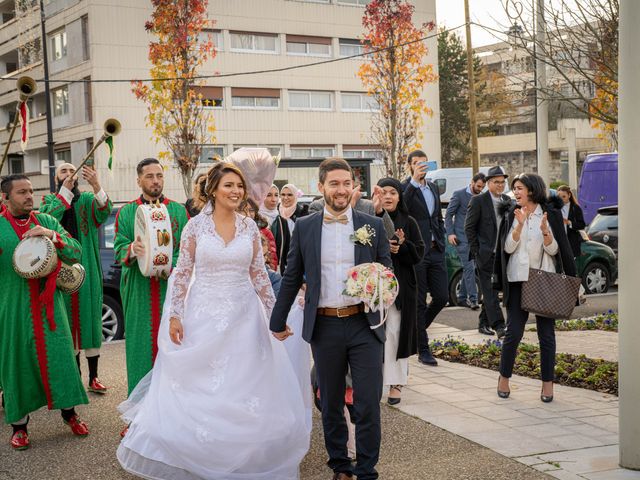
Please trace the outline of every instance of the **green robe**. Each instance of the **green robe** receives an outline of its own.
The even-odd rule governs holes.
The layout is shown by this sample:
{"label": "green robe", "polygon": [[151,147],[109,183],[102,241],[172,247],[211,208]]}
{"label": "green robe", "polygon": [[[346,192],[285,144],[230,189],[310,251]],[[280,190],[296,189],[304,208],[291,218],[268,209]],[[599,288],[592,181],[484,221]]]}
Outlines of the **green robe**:
{"label": "green robe", "polygon": [[[77,236],[82,248],[82,258],[81,263],[86,273],[85,282],[78,292],[71,295],[64,295],[68,318],[71,325],[72,334],[75,350],[86,349],[96,349],[101,347],[103,337],[102,332],[103,280],[100,256],[98,231],[101,225],[107,220],[112,209],[112,203],[109,199],[104,206],[100,207],[93,193],[83,191],[77,201],[73,204],[74,216],[77,226]],[[50,194],[43,198],[39,211],[49,214],[61,222],[64,212],[72,207],[59,194]]]}
{"label": "green robe", "polygon": [[[56,289],[53,299],[54,303],[53,319],[48,318],[45,306],[40,302],[39,297],[45,283],[44,279],[27,280],[17,275],[12,266],[13,253],[20,240],[6,210],[0,218],[0,270],[3,286],[0,301],[0,384],[3,388],[5,399],[5,421],[10,424],[45,405],[50,409],[64,409],[89,402],[81,381],[75,359],[73,344],[62,293]],[[67,263],[77,263],[81,258],[80,244],[70,237],[57,220],[47,214],[36,214],[31,217],[31,228],[37,223],[58,233],[61,241],[56,244],[59,259]]]}
{"label": "green robe", "polygon": [[[157,352],[157,335],[160,322],[167,284],[167,280],[146,277],[141,274],[135,258],[130,256],[130,247],[134,240],[134,229],[136,210],[143,201],[139,198],[122,207],[116,216],[114,249],[117,262],[122,265],[121,288],[120,292],[124,308],[125,322],[125,338],[128,387],[130,393],[138,383],[152,368]],[[165,198],[162,203],[166,205],[171,219],[173,238],[173,257],[172,264],[175,268],[179,251],[181,233],[188,220],[188,215],[184,206]]]}

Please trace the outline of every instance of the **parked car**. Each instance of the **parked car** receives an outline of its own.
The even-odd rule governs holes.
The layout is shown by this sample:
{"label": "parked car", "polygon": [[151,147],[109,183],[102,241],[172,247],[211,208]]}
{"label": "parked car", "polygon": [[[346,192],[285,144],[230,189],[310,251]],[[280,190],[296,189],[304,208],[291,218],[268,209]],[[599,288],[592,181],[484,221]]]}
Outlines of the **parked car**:
{"label": "parked car", "polygon": [[119,292],[120,288],[121,266],[115,262],[115,254],[113,249],[115,234],[115,219],[119,207],[114,207],[108,219],[100,228],[99,233],[100,256],[103,275],[103,308],[102,306],[103,338],[105,342],[124,338],[124,316],[121,298]]}
{"label": "parked car", "polygon": [[604,154],[596,154],[588,155],[583,166],[580,178],[578,192],[578,200],[583,210],[585,221],[588,225],[593,220],[597,213],[599,208],[617,204],[618,202],[618,153],[608,153]]}
{"label": "parked car", "polygon": [[[581,243],[581,254],[576,260],[577,271],[587,294],[606,293],[611,285],[616,282],[618,273],[616,254],[609,246],[590,240]],[[457,305],[457,296],[462,278],[462,265],[455,248],[447,242],[445,255],[449,282],[449,305]],[[478,301],[481,302],[481,296],[478,279],[476,278],[479,295]]]}
{"label": "parked car", "polygon": [[599,208],[597,214],[588,226],[586,232],[590,240],[608,245],[614,252],[617,257],[618,249],[618,205]]}

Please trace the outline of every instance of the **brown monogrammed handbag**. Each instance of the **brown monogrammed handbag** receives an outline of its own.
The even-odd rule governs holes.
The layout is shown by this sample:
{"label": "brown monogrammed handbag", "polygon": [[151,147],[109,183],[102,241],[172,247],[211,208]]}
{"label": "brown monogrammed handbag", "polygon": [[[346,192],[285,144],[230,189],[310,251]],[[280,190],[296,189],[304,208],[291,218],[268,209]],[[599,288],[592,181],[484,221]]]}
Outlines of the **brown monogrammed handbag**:
{"label": "brown monogrammed handbag", "polygon": [[[569,319],[575,306],[579,293],[581,279],[563,273],[547,272],[541,269],[530,268],[528,280],[522,284],[521,308],[532,314],[554,319]],[[540,267],[545,254],[544,247]],[[560,257],[561,269],[564,273],[562,262]]]}

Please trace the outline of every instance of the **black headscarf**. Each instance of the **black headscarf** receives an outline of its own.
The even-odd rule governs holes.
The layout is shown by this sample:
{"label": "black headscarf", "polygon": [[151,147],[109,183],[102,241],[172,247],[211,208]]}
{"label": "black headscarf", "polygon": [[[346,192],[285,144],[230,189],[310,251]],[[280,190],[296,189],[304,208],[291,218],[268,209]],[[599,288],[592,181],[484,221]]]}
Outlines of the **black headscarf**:
{"label": "black headscarf", "polygon": [[393,187],[398,193],[399,197],[399,201],[395,211],[391,212],[387,212],[393,221],[395,229],[404,228],[408,214],[408,210],[404,201],[403,189],[399,180],[392,178],[383,178],[378,181],[377,185],[382,188],[387,187]]}
{"label": "black headscarf", "polygon": [[[78,239],[78,228],[75,213],[75,203],[79,200],[81,193],[78,187],[78,182],[77,179],[74,183],[73,189],[71,191],[73,194],[73,198],[71,202],[71,207],[64,212],[60,222],[66,231],[70,234],[72,238]],[[59,192],[63,185],[63,181],[56,179],[57,183],[57,191]]]}

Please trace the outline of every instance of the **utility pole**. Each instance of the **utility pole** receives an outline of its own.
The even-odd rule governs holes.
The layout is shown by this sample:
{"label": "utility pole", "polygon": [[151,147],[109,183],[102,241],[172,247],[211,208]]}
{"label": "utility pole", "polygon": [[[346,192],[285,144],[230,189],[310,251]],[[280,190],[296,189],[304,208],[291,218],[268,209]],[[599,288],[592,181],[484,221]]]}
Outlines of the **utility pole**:
{"label": "utility pole", "polygon": [[45,93],[46,116],[47,136],[47,150],[49,174],[49,183],[51,192],[56,192],[55,171],[54,144],[53,138],[52,115],[49,78],[47,46],[48,41],[46,33],[45,20],[46,19],[44,5],[44,0],[40,0],[40,19],[42,35],[41,43],[42,49],[44,71]]}
{"label": "utility pole", "polygon": [[464,0],[466,31],[467,63],[468,75],[469,103],[469,114],[471,145],[471,163],[473,175],[479,172],[479,155],[478,148],[477,125],[476,99],[475,92],[475,77],[471,36],[469,5],[469,0]]}
{"label": "utility pole", "polygon": [[536,134],[537,152],[537,172],[545,181],[548,185],[550,180],[549,167],[548,126],[548,103],[544,92],[547,86],[546,77],[546,61],[545,57],[546,25],[544,16],[545,8],[545,0],[537,0],[536,5],[536,39],[535,43],[537,52],[536,59]]}

